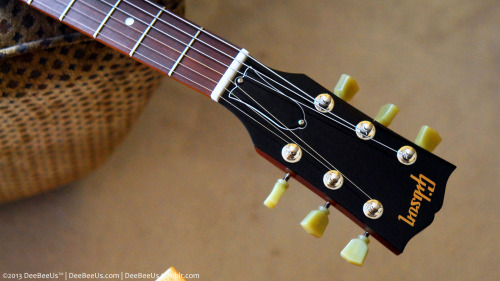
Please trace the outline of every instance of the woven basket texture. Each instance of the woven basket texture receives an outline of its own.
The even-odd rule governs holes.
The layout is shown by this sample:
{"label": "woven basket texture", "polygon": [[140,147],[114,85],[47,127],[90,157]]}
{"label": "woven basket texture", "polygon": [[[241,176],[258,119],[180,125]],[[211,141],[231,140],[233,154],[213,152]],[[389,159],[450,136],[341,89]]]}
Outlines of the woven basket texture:
{"label": "woven basket texture", "polygon": [[[1,0],[0,6],[0,204],[32,196],[71,182],[85,175],[103,163],[114,149],[124,138],[132,125],[144,108],[152,92],[158,85],[162,75],[97,42],[93,41],[16,0]],[[181,15],[184,10],[183,0],[156,1]]]}

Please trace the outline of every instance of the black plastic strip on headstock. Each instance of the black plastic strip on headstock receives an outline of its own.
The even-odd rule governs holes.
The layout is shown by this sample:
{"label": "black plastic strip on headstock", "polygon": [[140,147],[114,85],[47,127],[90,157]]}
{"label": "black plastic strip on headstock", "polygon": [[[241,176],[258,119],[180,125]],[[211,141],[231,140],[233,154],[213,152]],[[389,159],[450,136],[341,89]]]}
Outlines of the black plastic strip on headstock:
{"label": "black plastic strip on headstock", "polygon": [[[243,83],[230,85],[220,102],[240,119],[247,129],[258,152],[282,169],[288,168],[295,173],[294,177],[345,214],[394,252],[398,254],[402,252],[409,240],[433,221],[435,213],[442,207],[446,183],[455,166],[414,144],[380,124],[342,100],[326,89],[303,74],[291,74],[268,69],[252,59],[248,59],[245,65],[240,71],[246,75],[238,75],[235,79],[243,78]],[[305,152],[300,162],[291,164],[282,159],[281,150],[288,142],[295,142],[307,151],[312,152],[308,145],[328,161],[372,198],[380,201],[384,207],[384,214],[378,219],[367,218],[363,212],[363,205],[369,199],[346,179],[339,190],[328,190],[323,183],[323,175],[329,170],[317,160],[319,156]],[[376,126],[376,134],[374,139],[396,150],[405,145],[409,145],[417,150],[417,160],[413,165],[407,166],[397,161],[396,152],[373,141],[365,141],[358,138],[353,129],[347,128],[327,118],[314,109],[313,98],[322,93],[328,93],[334,97],[335,105],[332,113],[354,125],[364,120],[372,121]],[[299,120],[303,118],[304,112],[307,123],[306,128],[290,131],[279,129],[277,125],[290,128],[297,126]],[[302,90],[310,96],[307,101],[295,95],[297,91],[289,82]],[[299,106],[293,99],[301,102],[310,107]],[[263,113],[269,118],[262,118]],[[255,112],[250,106],[259,111]]]}

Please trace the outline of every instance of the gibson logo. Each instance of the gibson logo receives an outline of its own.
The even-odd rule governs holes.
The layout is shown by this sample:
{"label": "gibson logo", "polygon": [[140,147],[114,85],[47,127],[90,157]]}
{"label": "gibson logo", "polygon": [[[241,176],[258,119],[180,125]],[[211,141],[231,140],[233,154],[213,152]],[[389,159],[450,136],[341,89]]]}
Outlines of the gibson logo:
{"label": "gibson logo", "polygon": [[430,202],[432,194],[435,189],[435,183],[428,178],[421,174],[420,174],[418,178],[413,175],[410,175],[411,178],[417,182],[416,187],[413,194],[413,197],[410,203],[410,207],[408,211],[408,215],[404,217],[400,215],[398,216],[398,220],[402,221],[413,227],[416,219],[418,215],[419,209],[423,200]]}

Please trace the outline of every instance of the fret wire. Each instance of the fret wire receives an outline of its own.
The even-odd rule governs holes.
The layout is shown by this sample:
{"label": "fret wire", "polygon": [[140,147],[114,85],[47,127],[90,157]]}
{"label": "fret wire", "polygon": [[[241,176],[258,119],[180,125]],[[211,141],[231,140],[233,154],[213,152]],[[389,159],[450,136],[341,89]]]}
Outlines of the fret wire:
{"label": "fret wire", "polygon": [[[169,70],[169,68],[160,63],[153,60],[149,57],[139,52],[135,53],[149,60],[167,70]],[[176,74],[179,75],[185,79],[205,89],[209,91],[211,91],[212,90],[208,88],[193,80],[181,74]],[[192,72],[201,76],[203,76],[203,75],[193,70],[188,67],[186,67],[187,69],[192,71]]]}
{"label": "fret wire", "polygon": [[[199,53],[211,59],[225,67],[230,67],[226,64],[199,50],[191,46],[191,49],[195,50]],[[202,40],[198,40],[198,41],[224,55],[234,60],[236,58],[229,55],[206,42]],[[339,121],[345,122],[345,123],[354,127],[354,125],[338,116],[334,114],[329,113],[340,120],[338,121],[329,117],[328,115],[324,114],[323,115],[332,120],[348,128],[348,126],[343,124]],[[172,24],[161,19],[158,20],[175,29],[184,34],[189,35],[187,32]],[[156,27],[152,27],[152,28],[184,45],[185,43],[169,34],[164,32]],[[275,80],[270,79],[279,85],[303,98],[307,101],[310,100],[300,95],[296,92]],[[137,6],[133,3],[129,1],[124,0],[124,2],[152,16],[152,14]],[[254,81],[267,87],[269,87],[256,79],[250,77]],[[162,42],[153,37],[151,38],[164,45]],[[119,10],[127,14],[129,14],[119,8],[116,9]],[[138,19],[141,23],[148,24],[139,19]],[[244,65],[248,67],[248,65],[243,62],[240,62]],[[310,97],[308,94],[301,91],[305,94]],[[190,57],[193,60],[198,62],[198,61]],[[394,149],[388,147],[389,149],[394,150]],[[208,35],[210,33],[204,32]],[[202,65],[206,66],[205,64],[201,63]],[[353,127],[349,129],[354,130]],[[208,67],[209,68],[213,70],[212,68]],[[240,74],[242,73],[238,71]],[[279,75],[276,76],[280,77]],[[296,87],[295,85],[292,86]]]}
{"label": "fret wire", "polygon": [[[300,97],[309,102],[314,98],[296,86],[292,84],[287,80],[281,76],[273,72],[275,74],[280,78],[307,96],[305,97],[301,95],[297,92],[292,90],[273,79],[270,79],[274,82],[290,91]],[[231,59],[235,60],[236,58],[219,49],[208,43],[202,40],[197,40],[201,43],[205,45],[219,53]],[[210,33],[205,31],[204,33],[228,46],[234,49],[238,49],[236,47]],[[165,12],[169,14],[174,17],[191,26],[195,27],[196,25],[168,11]],[[182,33],[189,35],[187,32],[174,25],[161,19],[160,21],[168,25]],[[124,2],[129,4],[134,7],[150,15],[153,15],[132,2],[128,0],[124,0]],[[213,60],[218,63],[227,67],[229,66],[221,62],[195,48],[191,48]],[[344,122],[354,127],[354,125],[340,117],[330,112],[330,114],[334,116]],[[161,7],[154,3],[149,0],[144,1],[148,3],[152,6],[158,8]],[[246,63],[237,61],[246,67],[250,67]],[[166,34],[167,36],[171,37],[170,35]],[[254,59],[256,61],[260,64],[261,63]],[[175,38],[175,40],[180,41]]]}
{"label": "fret wire", "polygon": [[[228,54],[208,43],[202,40],[197,40],[200,42],[221,54],[226,56],[231,59],[235,60],[237,58]],[[230,66],[221,61],[216,59],[209,55],[193,47],[192,49],[220,64],[226,67]],[[310,102],[310,100],[301,95],[285,86],[273,79],[270,79],[274,82],[295,94],[301,97],[305,100]],[[158,19],[162,22],[168,25],[182,33],[188,35],[187,32],[172,24],[161,19]],[[124,3],[127,3],[136,8],[152,16],[152,14],[137,6],[133,3],[129,1],[124,0]],[[195,25],[176,15],[168,11],[165,11],[169,14],[172,15],[186,23],[192,26],[196,26]],[[234,47],[228,44],[228,43],[209,33],[204,31],[204,33],[209,35],[214,38],[231,47],[234,48]],[[330,112],[330,114],[351,126],[354,127],[354,125],[340,117]],[[168,34],[163,32],[159,29],[155,27],[153,28],[179,42],[185,44],[178,39]],[[343,124],[339,121],[335,120],[324,114],[323,115],[332,120],[348,128],[348,126]],[[310,98],[312,97],[300,89],[293,85],[296,88]],[[268,86],[260,82],[255,79],[250,77],[254,81],[267,87]],[[245,62],[239,62],[243,65],[249,67]],[[390,148],[386,146],[388,149],[395,150]],[[238,74],[242,72],[237,71]],[[281,76],[277,75],[279,77],[283,79]],[[353,127],[349,129],[354,130]],[[151,6],[157,6],[156,4]]]}
{"label": "fret wire", "polygon": [[149,32],[152,27],[156,22],[159,17],[160,17],[164,10],[165,9],[160,9],[160,10],[157,15],[153,18],[152,22],[150,23],[146,29],[142,34],[140,38],[135,45],[131,51],[130,50],[129,56],[132,57],[134,53],[141,43],[145,37]]}
{"label": "fret wire", "polygon": [[[217,82],[209,77],[193,69],[188,66],[178,62],[178,65],[184,66],[187,70],[207,80],[216,84]],[[170,72],[172,68],[170,68],[156,61],[151,57],[146,56],[138,51],[136,51],[135,54],[140,55],[145,58],[160,66]],[[151,47],[146,44],[141,45],[152,51],[156,53],[162,57],[167,59],[173,62],[176,60]],[[184,75],[178,74],[186,79],[207,90],[211,91],[210,89],[193,80],[189,78]],[[126,34],[122,32],[111,27],[108,27],[112,30],[123,36],[128,39],[134,39]],[[222,75],[221,73],[190,57],[188,57],[192,60],[217,73]],[[107,36],[103,34],[107,38],[114,42],[126,48],[128,47]],[[181,52],[167,45],[166,46],[179,53]],[[115,17],[111,17],[109,18],[119,22]],[[136,28],[135,31],[139,32]]]}
{"label": "fret wire", "polygon": [[[203,31],[204,33],[216,40],[224,44],[237,51],[241,51],[239,50],[241,49],[232,44],[218,37],[211,33],[204,30]],[[185,19],[175,14],[170,11],[166,10],[167,13],[181,21],[185,23],[194,27],[196,27],[196,25]],[[149,5],[159,8],[161,7],[157,4],[149,0],[145,0],[145,2],[151,4]],[[125,0],[125,2],[129,2],[126,0]]]}
{"label": "fret wire", "polygon": [[[222,76],[224,74],[219,71],[192,57],[186,54],[189,49],[196,49],[192,47],[188,48],[196,41],[193,40],[187,45],[178,39],[169,34],[164,32],[153,26],[152,25],[152,29],[156,29],[160,31],[160,34],[165,35],[175,40],[186,47],[183,53],[175,48],[164,43],[153,36],[148,34],[148,38],[150,38],[168,48],[180,54],[180,58],[186,57],[206,68],[213,72]],[[165,55],[154,48],[150,47],[147,45],[142,44],[141,46],[143,46],[164,57],[172,61],[175,60]],[[181,63],[179,63],[183,66],[187,68],[205,78],[217,84],[217,82],[209,77]],[[222,66],[229,67],[228,65],[213,58],[200,51],[197,51],[205,57],[209,58],[222,65]],[[95,10],[96,11],[104,14],[103,12],[87,3],[85,1],[81,1],[81,3]],[[129,16],[134,17],[133,15],[126,11],[118,7],[116,10],[121,12]],[[119,33],[129,39],[134,39],[129,36],[115,29],[111,28],[113,30]],[[109,18],[120,22],[113,15]],[[140,33],[142,32],[131,26],[132,30],[134,30]],[[145,24],[140,18],[135,18],[140,22]],[[195,35],[196,39],[201,32]],[[199,27],[199,29],[203,29],[203,27]],[[123,3],[127,3],[124,0]]]}
{"label": "fret wire", "polygon": [[[196,48],[192,47],[190,48],[196,51],[204,56],[225,67],[229,67],[229,63],[225,63],[220,60],[215,58],[200,50]],[[214,50],[218,53],[229,58],[230,59],[234,60],[235,58],[210,44],[202,40],[198,39],[197,41],[202,43],[206,46]],[[155,26],[152,26],[152,29],[157,31],[161,34],[165,35],[173,40],[178,42],[183,45],[186,45],[186,43],[179,39],[167,33],[160,29]],[[180,28],[160,18],[157,21],[161,22],[185,35],[193,36]],[[123,0],[123,3],[126,3],[150,16],[154,16],[154,15],[140,7],[129,1]],[[134,17],[133,15],[117,6],[117,11],[120,11],[125,14]],[[154,40],[167,47],[172,48],[155,38],[151,37]],[[135,18],[140,22],[146,25],[149,24],[139,18]],[[167,10],[163,11],[169,15],[173,14]],[[112,6],[108,3],[106,1],[102,1],[105,5]],[[81,0],[81,2],[89,7],[90,5]],[[206,34],[210,34],[204,30],[202,31]],[[203,65],[213,70],[213,69],[201,63]],[[93,7],[94,9],[99,10],[97,9]],[[191,26],[194,26],[192,23]],[[196,26],[198,28],[200,26]],[[247,65],[243,63],[243,65]]]}
{"label": "fret wire", "polygon": [[[309,102],[314,99],[312,96],[306,93],[301,89],[294,85],[291,85],[294,87],[305,95],[305,97],[283,85],[274,79],[270,79],[274,82],[295,94],[300,97]],[[200,39],[198,41],[203,44],[221,54],[233,60],[237,59],[236,58],[219,49],[210,44]],[[187,32],[172,24],[161,19],[160,21],[168,25],[182,33],[189,35]],[[191,48],[213,60],[218,63],[227,67],[229,66],[226,65],[219,60],[215,59],[212,57],[195,48]],[[208,32],[203,32],[216,40],[218,40],[232,48],[236,48],[235,47]],[[132,2],[128,0],[124,0],[124,2],[129,4],[134,7],[152,16],[152,14],[147,11],[136,5]],[[191,26],[195,26],[194,24],[176,15],[166,11],[169,14]],[[344,122],[354,127],[355,126],[331,112],[329,113]],[[151,4],[149,5],[156,7],[160,7],[148,0],[145,1]],[[291,83],[281,76],[273,72],[275,74],[289,84]],[[246,63],[237,61],[246,67],[250,67]],[[172,38],[182,43],[184,43],[179,40],[175,38]],[[158,30],[162,32],[160,29],[154,28]],[[168,33],[167,36],[171,37]],[[259,64],[262,64],[256,60]]]}
{"label": "fret wire", "polygon": [[27,4],[28,2],[28,5],[31,5],[33,0],[28,0]]}
{"label": "fret wire", "polygon": [[185,56],[187,52],[191,47],[203,29],[203,27],[200,27],[198,31],[194,36],[190,42],[186,47],[179,57],[175,63],[172,67],[168,74],[168,76],[172,76],[172,74],[175,70],[184,56]]}
{"label": "fret wire", "polygon": [[[209,77],[193,69],[186,65],[179,63],[179,65],[183,66],[190,71],[214,83],[218,82]],[[176,60],[151,47],[146,44],[142,44],[144,47],[173,62]],[[195,62],[218,74],[222,75],[223,74],[217,71],[197,60],[191,57],[186,56]],[[128,35],[110,26],[109,29],[116,32],[121,35],[126,39],[135,40]],[[164,68],[168,71],[171,69],[157,62],[150,57],[140,54],[141,55]],[[123,47],[126,49],[129,47],[103,34],[102,35]],[[210,90],[210,89],[190,79],[185,76],[181,75],[181,76],[205,89]],[[82,3],[98,12],[105,14],[102,11],[88,4],[83,1],[80,2]],[[171,49],[180,54],[181,52],[170,46],[163,44],[165,46]],[[110,19],[121,23],[121,21],[118,21],[115,17],[111,16]],[[76,8],[75,12],[80,14],[85,15]],[[93,22],[99,22],[95,19],[89,17]],[[135,31],[140,32],[138,29],[132,28]],[[84,27],[88,28],[86,25],[80,24]],[[115,10],[120,11],[120,8]],[[161,43],[161,41],[155,40],[157,41]],[[131,14],[123,13],[129,15]],[[139,54],[137,51],[136,54]]]}
{"label": "fret wire", "polygon": [[[190,70],[199,75],[215,83],[217,81],[215,81],[204,75],[187,66],[183,65],[184,66],[189,70]],[[160,53],[154,49],[146,45],[143,45],[146,47],[166,58],[172,61],[173,61],[173,59]],[[212,69],[204,64],[188,56],[186,57],[188,57],[194,61],[197,62],[206,67],[217,73],[222,74],[217,71]],[[147,58],[159,65],[168,70],[168,67],[165,66],[153,60],[152,59],[141,54],[142,56]],[[114,30],[121,34],[130,39],[133,39],[125,34],[124,34],[119,31],[112,28],[112,30]],[[199,85],[204,88],[208,90],[209,89],[197,83]],[[119,43],[121,45],[125,47],[126,49],[126,46]],[[260,83],[264,86],[268,86],[267,85]],[[102,13],[103,12],[97,9],[97,11],[101,12]],[[86,3],[82,1],[82,3],[86,4],[87,5]],[[339,122],[333,119],[331,119],[334,121]],[[113,40],[111,40],[115,42],[117,41]],[[157,41],[161,43],[160,41],[156,40]],[[180,52],[178,51],[174,49],[175,51]],[[256,82],[260,82],[256,80]],[[165,45],[168,47],[170,46]],[[342,125],[344,124],[339,123]]]}
{"label": "fret wire", "polygon": [[[370,199],[372,198],[359,187],[357,185],[344,175],[344,177],[360,191],[366,196]],[[192,24],[178,16],[174,15],[176,17],[182,20],[187,23]],[[219,41],[220,41],[226,44],[231,47],[235,48],[236,49],[235,47],[219,39]],[[322,159],[326,161],[327,160],[323,158],[322,155],[317,152],[313,150],[314,152],[319,155]],[[148,2],[154,6],[157,6],[153,3],[152,3],[148,0],[145,1]],[[214,48],[213,46],[209,45],[208,46],[212,48],[213,48],[218,51],[221,52],[221,51]],[[306,145],[312,149],[308,144],[304,142]],[[349,124],[348,122],[340,118],[343,121]],[[297,137],[298,137],[295,133],[291,132]],[[247,65],[242,62],[239,63],[242,63],[243,65]],[[289,83],[290,83],[288,80],[284,79],[286,81]],[[330,165],[331,165],[328,161],[326,162]],[[217,37],[211,36],[213,37],[217,39]],[[212,34],[205,32],[210,35]],[[304,94],[305,94],[307,95],[308,94],[304,92]],[[276,80],[275,82],[279,84]],[[228,55],[224,53],[225,55],[230,56]],[[338,116],[334,115],[335,116],[339,118]],[[292,84],[294,86],[297,88],[296,86]],[[201,39],[200,42],[202,42]],[[283,78],[280,76],[279,76],[279,77]],[[318,162],[322,163],[319,161],[318,161]],[[300,90],[302,89],[297,89]],[[124,0],[126,1],[128,0]]]}
{"label": "fret wire", "polygon": [[[224,63],[197,49],[193,47],[189,48],[197,51],[197,52],[205,57],[210,59],[224,67],[229,67],[229,64]],[[184,56],[194,61],[212,71],[222,76],[224,74],[219,71],[196,59],[188,55]],[[160,35],[164,35],[185,46],[187,45],[182,41],[154,26],[152,26],[152,29],[156,29],[160,34]],[[167,44],[151,35],[147,37],[180,54],[182,53],[175,48]],[[115,10],[121,12],[125,15],[127,15],[137,19],[139,23],[147,24],[147,23],[128,12],[119,7]],[[84,1],[79,2],[85,5],[102,14],[106,14],[105,13],[93,6],[92,6]],[[173,61],[173,59],[167,57],[155,49],[145,45],[144,46],[161,55]],[[132,38],[124,34],[119,31],[116,31],[119,33],[132,40]],[[115,17],[111,16],[110,19],[113,19],[119,22]],[[129,26],[134,30],[141,33],[139,30]],[[159,21],[163,21],[160,17]],[[123,3],[130,3],[123,1]],[[202,26],[197,28],[203,28]]]}
{"label": "fret wire", "polygon": [[115,10],[122,0],[118,0],[112,8],[108,13],[105,18],[101,23],[97,30],[94,32],[93,37],[94,38],[96,38],[99,33],[104,26],[107,21],[110,17],[111,15]]}
{"label": "fret wire", "polygon": [[[145,55],[138,52],[137,53],[137,54],[142,56],[151,61],[159,65],[168,70],[168,67],[165,66],[153,60]],[[210,91],[211,90],[202,85],[179,73],[179,75],[196,84],[203,88],[204,88]],[[346,177],[346,179],[350,181],[355,187],[363,193],[369,198],[370,198],[365,192]],[[110,17],[112,12],[121,1],[122,0],[118,0],[110,14],[109,12],[107,18],[109,18]],[[112,38],[105,35],[102,36],[106,37],[122,46],[126,47]],[[306,145],[312,149],[309,145],[302,140],[296,134],[292,132],[293,135],[306,144]],[[314,152],[318,155],[330,165],[331,165],[327,160],[323,158],[320,154],[313,149]],[[43,5],[52,10],[54,10],[53,9],[42,3],[41,4]],[[201,33],[201,28],[198,33],[197,34]],[[192,70],[192,69],[186,66],[186,68]],[[280,120],[275,118],[275,119],[279,121]],[[285,80],[288,82],[290,81]],[[227,87],[226,90],[228,90]]]}
{"label": "fret wire", "polygon": [[[230,55],[222,50],[209,43],[204,41],[205,40],[198,39],[198,41],[206,46],[211,49],[222,55],[227,57],[230,59],[234,60],[235,56]],[[227,42],[221,39],[207,31],[203,30],[203,34],[204,33],[228,46],[232,49],[239,51],[239,49],[231,45]],[[184,30],[175,25],[160,18],[159,21],[186,35],[192,36]],[[200,27],[182,18],[167,10],[165,12],[188,25],[192,27],[198,28]],[[124,0],[124,2],[151,16],[154,15],[138,6],[134,3],[128,0]],[[215,59],[194,48],[193,49],[195,50],[221,64],[221,61]],[[185,43],[178,39],[167,34],[166,35],[183,44]],[[152,28],[157,30],[161,33],[162,31],[155,27]],[[156,7],[160,7],[153,3],[149,3]],[[145,2],[151,2],[146,0]]]}
{"label": "fret wire", "polygon": [[65,16],[69,11],[72,6],[76,0],[71,0],[71,1],[66,7],[62,14],[60,15],[59,20],[62,21],[63,21],[63,20]]}
{"label": "fret wire", "polygon": [[[235,50],[240,50],[236,46],[216,36],[209,32],[204,31],[204,33],[216,40],[226,45]],[[202,40],[198,41],[202,43],[220,53],[232,59],[237,59],[229,55],[208,43],[207,43]],[[185,19],[167,10],[166,12],[172,16],[191,26],[195,27],[196,25]],[[279,85],[284,87],[297,95],[301,97],[305,100],[310,102],[310,100],[300,95],[296,92],[287,88],[280,83],[273,79],[271,79]],[[145,0],[145,2],[156,8],[160,8],[161,6],[149,0]],[[340,117],[330,112],[330,114],[334,116],[344,122],[354,127],[354,125]],[[124,1],[137,8],[147,13],[148,12],[144,10],[129,1],[125,0]],[[292,84],[292,85],[311,99],[312,97],[296,86]],[[223,65],[226,65],[221,62],[207,55],[206,56]],[[275,74],[282,79],[291,84],[288,80],[284,79],[281,75],[277,75],[277,74],[273,72]],[[243,62],[239,62],[243,65],[248,67],[250,66]],[[251,56],[248,56],[253,59],[262,65],[260,62]],[[173,27],[184,33],[184,31],[174,26]],[[194,48],[192,48],[203,54],[204,53]],[[395,150],[385,145],[388,148],[394,151]],[[170,23],[165,22],[166,24],[171,25]],[[342,123],[336,121],[340,124]],[[257,81],[255,79],[251,79]]]}
{"label": "fret wire", "polygon": [[[273,79],[272,80],[276,83],[281,86],[301,97],[305,100],[309,102],[312,97],[301,89],[296,86],[292,84],[295,88],[307,96],[309,99],[292,90]],[[237,58],[230,55],[208,43],[202,40],[197,40],[200,42],[219,53],[226,56],[231,59],[235,60]],[[221,39],[214,35],[209,32],[204,32],[204,33],[228,46],[236,50],[236,47]],[[169,14],[189,25],[194,27],[194,24],[168,11],[165,12]],[[172,27],[182,33],[189,35],[183,30],[170,23],[166,22],[161,19],[159,20]],[[213,60],[222,65],[227,66],[223,63],[204,53],[195,48],[191,48]],[[128,0],[124,0],[125,3],[127,3],[144,12],[151,15],[151,14]],[[354,125],[340,117],[330,112],[330,114],[334,116],[344,122],[354,127]],[[148,0],[146,2],[155,7],[161,7],[156,4]],[[291,83],[287,80],[273,72],[275,74],[289,84]],[[250,66],[242,62],[238,62],[243,65],[248,67]],[[171,35],[165,34],[169,37]],[[260,64],[261,63],[254,59],[256,61]]]}
{"label": "fret wire", "polygon": [[[198,40],[198,41],[224,55],[234,60],[236,58],[229,55],[206,42],[202,40]],[[222,65],[223,66],[228,67],[230,66],[197,49],[193,47],[190,48],[192,49]],[[354,127],[354,125],[340,117],[334,114],[330,113],[332,115],[341,120],[339,121],[331,118],[327,115],[323,114],[328,118],[348,128],[348,126],[341,123],[340,121],[345,122],[345,123]],[[189,35],[187,32],[174,25],[171,23],[165,21],[160,18],[159,21],[160,21],[175,29],[184,34]],[[161,33],[177,41],[182,44],[186,44],[185,43],[169,34],[164,32],[156,27],[151,27],[157,30]],[[275,80],[270,79],[279,85],[303,98],[307,101],[310,100],[300,95],[296,92]],[[133,3],[129,1],[125,0],[124,2],[150,15],[154,15],[137,6]],[[250,77],[254,81],[265,86],[268,86],[255,79]],[[291,85],[301,91],[306,95],[311,97],[300,89],[298,89],[295,85]],[[153,37],[151,38],[164,45],[162,42]],[[190,57],[190,58],[199,63],[205,66],[206,65]],[[119,8],[116,9],[119,10],[127,14],[129,14]],[[141,23],[148,24],[139,19],[138,19]],[[243,62],[240,62],[244,65],[248,67],[248,65]],[[394,151],[394,149],[386,146],[389,149]],[[208,67],[209,69],[213,70],[212,68]],[[354,130],[353,127],[349,129]],[[111,5],[105,2],[107,5]],[[283,78],[279,76],[279,74],[278,77]]]}
{"label": "fret wire", "polygon": [[[195,48],[191,48],[197,51],[201,54],[206,56],[207,57],[224,66],[228,67],[229,66],[208,55]],[[201,42],[219,52],[229,57],[234,59],[235,58],[221,51],[207,43],[201,40],[198,40]],[[143,11],[148,14],[153,15],[148,12],[132,3],[126,0],[124,0],[124,3],[127,3]],[[161,19],[159,20],[186,34],[186,32],[173,25]],[[279,85],[282,86],[291,91],[294,92],[294,91],[279,83],[273,79],[271,79]],[[335,115],[334,116],[340,119],[348,124],[352,126],[350,123]],[[184,42],[182,42],[168,34],[164,34],[182,43]],[[175,17],[182,20],[182,18],[177,16]],[[168,11],[165,11],[169,13],[167,14],[173,14]],[[104,1],[105,4],[109,5],[111,4],[109,4]],[[157,39],[153,38],[155,41],[159,41]],[[244,62],[243,65],[248,66]],[[209,34],[211,33],[204,32],[204,33]],[[201,63],[202,65],[206,66],[205,64]],[[208,67],[209,69],[213,70],[212,68]],[[143,21],[139,19],[140,23],[141,22]],[[191,24],[189,25],[193,26],[195,25]],[[157,28],[152,27],[156,30]],[[119,8],[116,10],[120,10]],[[159,30],[162,34],[161,30]],[[337,120],[331,119],[335,121]],[[342,125],[344,124],[338,123]],[[182,21],[186,22],[185,20]],[[155,6],[157,5],[152,5]],[[256,79],[251,79],[254,80]],[[258,82],[260,81],[255,81]]]}
{"label": "fret wire", "polygon": [[[191,48],[220,64],[227,67],[227,65],[216,59],[194,48]],[[211,45],[201,40],[198,41],[203,43],[209,47],[231,58],[236,59],[225,53]],[[279,85],[292,92],[300,96],[298,93],[292,90],[273,79],[270,79]],[[371,139],[374,141],[390,150],[395,151],[397,151],[396,150],[374,139]],[[186,34],[186,32],[171,24],[161,19],[159,20],[163,22]],[[344,122],[352,126],[354,126],[352,124],[340,117],[332,113],[330,113],[330,114]],[[126,0],[124,0],[123,3],[128,3],[133,6],[145,12],[145,13],[149,13],[148,12],[141,8],[136,6],[132,3]],[[218,73],[218,72],[202,63],[190,57],[193,61],[195,61],[208,68]],[[302,90],[296,86],[292,84],[293,87],[305,94],[305,95],[310,97],[309,95]],[[324,114],[322,115],[324,115],[328,118],[340,124],[345,126],[345,125],[336,120],[335,120]],[[290,82],[273,72],[273,73],[290,84]],[[212,80],[204,75],[200,75],[208,79]],[[254,79],[251,79],[261,84],[263,84]],[[210,34],[205,31],[203,29],[203,33]],[[170,37],[173,37],[168,34],[164,34]],[[248,65],[242,62],[243,65],[248,66]],[[308,101],[310,101],[309,100],[303,97],[301,98],[303,98]],[[109,4],[104,1],[104,3],[109,5],[111,4]],[[259,64],[261,63],[256,60],[254,61],[258,62]],[[186,43],[180,42],[184,44]],[[162,33],[164,32],[159,31]],[[118,10],[120,10],[119,7]],[[140,18],[139,21],[141,21]],[[170,14],[172,13],[167,13]],[[175,17],[178,18],[180,17]],[[175,39],[177,38],[172,38]],[[172,58],[167,58],[170,59]],[[197,73],[200,74],[202,73]]]}
{"label": "fret wire", "polygon": [[[135,54],[139,55],[157,65],[161,68],[163,68],[162,72],[166,73],[170,68],[156,61],[152,58],[138,51]],[[185,75],[178,73],[179,76],[189,81],[210,92],[211,89],[197,82],[190,78]],[[197,75],[203,77],[208,80],[210,80],[215,83],[213,80],[181,63],[180,65],[184,66],[188,70]],[[103,34],[102,36],[119,45],[123,47],[128,48],[127,47],[113,38]],[[52,11],[57,12],[53,8],[42,2],[40,4]],[[84,24],[80,23],[80,28],[82,27],[92,29]],[[163,55],[166,58],[172,61],[175,60],[167,56]],[[91,17],[88,18],[95,22],[99,22]],[[146,45],[143,45],[154,51],[157,51],[152,48]],[[126,35],[118,31],[117,32],[127,37]],[[60,2],[56,0],[59,4]],[[77,12],[82,13],[78,11],[78,9]]]}
{"label": "fret wire", "polygon": [[[216,62],[225,67],[230,67],[229,65],[224,63],[201,51],[193,47],[190,48],[194,50],[206,57],[211,59]],[[235,60],[236,58],[229,55],[206,42],[202,40],[197,40],[212,49],[226,56],[231,59]],[[171,23],[165,21],[160,18],[159,21],[160,21],[175,29],[184,34],[189,35],[187,32],[174,25]],[[158,32],[167,36],[182,44],[186,44],[185,43],[169,34],[153,26],[152,28],[157,30]],[[305,98],[294,91],[283,85],[275,80],[271,78],[270,79],[274,82],[295,94],[301,97],[306,101],[311,102],[306,98]],[[137,6],[129,1],[124,0],[124,2],[142,11],[147,14],[152,15],[152,14]],[[172,48],[164,44],[164,43],[153,37],[150,37],[154,40],[167,47]],[[333,114],[332,115],[354,127],[355,126],[339,117]],[[251,77],[250,78],[254,81],[267,87],[268,86],[259,81]],[[129,13],[119,8],[117,10],[130,15]],[[245,62],[239,62],[248,67],[249,67]],[[138,21],[147,24],[139,18]],[[106,5],[111,5],[105,2],[104,2]],[[242,74],[239,70],[236,72]],[[207,67],[211,69],[213,68]],[[202,65],[206,66],[205,64]]]}

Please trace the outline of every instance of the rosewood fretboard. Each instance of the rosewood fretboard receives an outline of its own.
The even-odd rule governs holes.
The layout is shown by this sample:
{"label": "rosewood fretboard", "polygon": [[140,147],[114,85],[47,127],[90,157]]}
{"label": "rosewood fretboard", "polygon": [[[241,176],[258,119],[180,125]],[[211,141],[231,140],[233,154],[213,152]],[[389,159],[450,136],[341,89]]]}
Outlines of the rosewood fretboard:
{"label": "rosewood fretboard", "polygon": [[239,52],[239,48],[204,30],[199,26],[178,16],[148,0],[20,0],[76,29],[85,34],[185,84],[206,95],[210,95]]}

